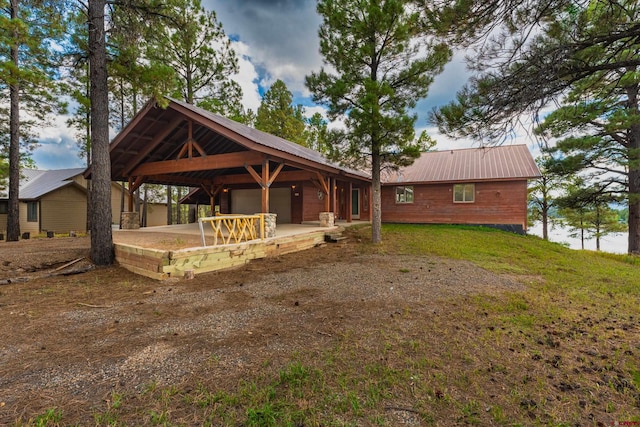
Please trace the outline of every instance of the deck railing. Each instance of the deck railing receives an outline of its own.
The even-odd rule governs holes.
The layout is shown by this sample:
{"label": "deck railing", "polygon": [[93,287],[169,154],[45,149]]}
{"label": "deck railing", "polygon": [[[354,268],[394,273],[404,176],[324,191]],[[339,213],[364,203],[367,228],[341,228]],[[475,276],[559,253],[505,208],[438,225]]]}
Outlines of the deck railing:
{"label": "deck railing", "polygon": [[259,238],[263,240],[265,236],[264,221],[264,214],[246,215],[224,214],[220,214],[215,216],[209,217],[199,218],[199,224],[202,242],[202,246],[207,246],[205,238],[204,223],[209,223],[213,230],[214,240],[213,245],[235,243],[252,240]]}

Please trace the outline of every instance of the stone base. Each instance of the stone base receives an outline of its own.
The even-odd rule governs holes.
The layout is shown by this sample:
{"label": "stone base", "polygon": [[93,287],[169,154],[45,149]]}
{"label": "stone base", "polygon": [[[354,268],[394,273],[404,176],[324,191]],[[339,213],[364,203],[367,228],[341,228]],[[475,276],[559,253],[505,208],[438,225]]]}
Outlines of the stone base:
{"label": "stone base", "polygon": [[[276,222],[277,214],[273,213],[266,213],[264,214],[258,213],[255,215],[263,215],[265,223],[264,230],[264,238],[272,238],[276,236]],[[257,229],[256,232],[257,236],[260,236],[260,220],[256,224]]]}
{"label": "stone base", "polygon": [[335,223],[335,219],[334,214],[333,212],[320,212],[319,216],[320,226],[323,227],[333,227]]}
{"label": "stone base", "polygon": [[140,220],[138,212],[121,212],[121,229],[140,229]]}

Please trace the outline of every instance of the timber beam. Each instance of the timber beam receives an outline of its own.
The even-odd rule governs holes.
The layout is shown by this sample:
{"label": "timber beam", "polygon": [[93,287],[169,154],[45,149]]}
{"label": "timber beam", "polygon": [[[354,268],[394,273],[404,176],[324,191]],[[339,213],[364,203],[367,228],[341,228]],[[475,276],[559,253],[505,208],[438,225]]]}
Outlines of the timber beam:
{"label": "timber beam", "polygon": [[[284,171],[277,174],[277,182],[284,182],[307,181],[312,179],[316,175],[312,172],[306,171]],[[218,176],[214,179],[214,183],[229,185],[246,184],[251,184],[256,182],[256,179],[252,176],[245,174],[237,174],[235,175]],[[271,183],[276,181],[272,175]]]}
{"label": "timber beam", "polygon": [[132,159],[121,171],[117,172],[120,175],[124,177],[128,176],[138,163],[154,150],[183,120],[184,122],[184,117],[180,116],[176,116],[164,129],[164,130],[154,137],[152,141],[145,145],[145,149]]}
{"label": "timber beam", "polygon": [[264,160],[264,155],[253,151],[238,152],[214,155],[210,155],[206,157],[200,157],[145,163],[143,163],[130,173],[134,176],[143,175],[158,175],[170,173],[192,172],[206,170],[213,170],[242,167],[248,164],[261,164]]}

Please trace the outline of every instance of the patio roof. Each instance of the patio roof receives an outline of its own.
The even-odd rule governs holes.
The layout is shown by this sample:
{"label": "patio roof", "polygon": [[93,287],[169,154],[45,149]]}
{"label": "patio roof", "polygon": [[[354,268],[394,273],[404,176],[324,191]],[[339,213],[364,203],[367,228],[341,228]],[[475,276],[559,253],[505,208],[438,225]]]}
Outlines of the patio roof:
{"label": "patio roof", "polygon": [[256,184],[249,169],[253,168],[260,175],[265,163],[273,170],[280,167],[278,180],[294,180],[309,176],[309,172],[361,181],[370,181],[367,174],[342,167],[329,161],[319,153],[278,137],[268,134],[199,108],[173,99],[168,99],[168,106],[164,109],[151,100],[111,142],[110,149],[112,180],[117,181],[143,178],[144,182],[176,185],[199,186],[223,181],[234,184]]}

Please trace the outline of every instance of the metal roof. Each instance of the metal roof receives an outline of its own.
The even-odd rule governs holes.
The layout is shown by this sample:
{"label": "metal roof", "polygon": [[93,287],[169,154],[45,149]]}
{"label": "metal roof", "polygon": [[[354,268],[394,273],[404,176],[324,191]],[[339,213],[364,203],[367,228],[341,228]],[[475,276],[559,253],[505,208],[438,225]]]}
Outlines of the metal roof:
{"label": "metal roof", "polygon": [[500,146],[428,152],[423,153],[413,164],[397,171],[387,173],[383,178],[383,184],[412,183],[427,183],[450,182],[527,179],[541,177],[540,172],[531,154],[526,145],[506,145]]}
{"label": "metal roof", "polygon": [[[73,184],[72,178],[82,174],[85,169],[81,168],[75,168],[73,169],[43,170],[25,169],[21,170],[21,177],[19,187],[19,196],[20,200],[33,200],[38,199],[51,192],[68,185]],[[3,197],[7,197],[5,194]]]}
{"label": "metal roof", "polygon": [[[192,137],[207,155],[217,155],[253,151],[262,153],[274,160],[284,161],[286,165],[284,170],[309,169],[360,180],[369,180],[369,174],[342,167],[328,160],[320,153],[286,140],[252,128],[208,111],[180,101],[170,99],[167,108],[162,108],[151,101],[144,107],[111,143],[110,149],[112,181],[127,180],[133,171],[142,164],[172,160],[176,160],[185,142],[189,140],[189,126],[191,126]],[[247,174],[245,167],[230,169],[215,169],[177,172],[159,177],[147,177],[147,181],[165,184],[192,182],[211,180],[222,175]]]}

